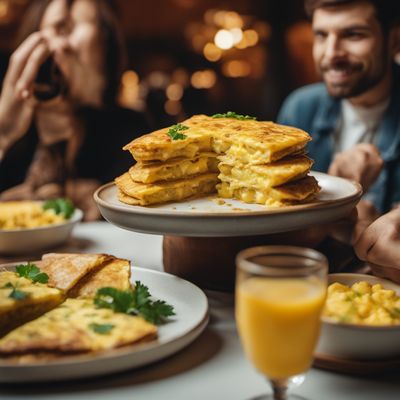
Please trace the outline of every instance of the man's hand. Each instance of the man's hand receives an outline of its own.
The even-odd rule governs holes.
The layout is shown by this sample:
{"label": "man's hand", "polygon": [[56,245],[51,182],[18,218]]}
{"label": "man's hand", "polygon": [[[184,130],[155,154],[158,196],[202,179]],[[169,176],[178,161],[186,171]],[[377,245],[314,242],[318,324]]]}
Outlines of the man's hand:
{"label": "man's hand", "polygon": [[360,259],[367,261],[375,274],[400,282],[400,208],[397,208],[382,216],[366,227],[355,232],[354,241],[354,248],[357,255]]}
{"label": "man's hand", "polygon": [[17,49],[11,56],[9,65],[4,79],[2,92],[0,99],[0,154],[4,154],[16,141],[26,134],[31,123],[35,107],[37,102],[32,95],[33,84],[41,65],[49,54],[49,49],[40,32],[35,32],[28,37]]}
{"label": "man's hand", "polygon": [[359,182],[365,191],[373,184],[379,175],[383,167],[384,162],[380,155],[379,151],[374,145],[366,143],[362,143],[356,145],[349,150],[337,154],[329,168],[328,172],[329,174],[353,180]]}

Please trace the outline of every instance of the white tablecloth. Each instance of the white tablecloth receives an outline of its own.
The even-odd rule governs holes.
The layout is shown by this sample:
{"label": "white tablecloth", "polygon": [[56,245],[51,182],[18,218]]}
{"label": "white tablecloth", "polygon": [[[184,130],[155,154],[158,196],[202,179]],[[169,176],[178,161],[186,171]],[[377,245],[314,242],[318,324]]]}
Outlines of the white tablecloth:
{"label": "white tablecloth", "polygon": [[[0,389],[0,399],[49,399],[142,400],[241,400],[250,399],[269,390],[266,380],[255,371],[251,364],[244,357],[236,331],[233,315],[233,298],[231,294],[208,292],[211,318],[209,325],[201,336],[187,348],[165,360],[136,370],[131,370],[111,376],[101,377],[79,381],[12,386],[3,385]],[[162,270],[161,237],[136,233],[122,230],[105,222],[78,225],[74,233],[74,237],[67,246],[56,250],[61,251],[103,252],[130,259],[136,266]],[[307,375],[305,382],[294,391],[311,400],[396,400],[400,398],[400,378],[396,373],[370,377],[360,377],[338,374],[312,368]]]}

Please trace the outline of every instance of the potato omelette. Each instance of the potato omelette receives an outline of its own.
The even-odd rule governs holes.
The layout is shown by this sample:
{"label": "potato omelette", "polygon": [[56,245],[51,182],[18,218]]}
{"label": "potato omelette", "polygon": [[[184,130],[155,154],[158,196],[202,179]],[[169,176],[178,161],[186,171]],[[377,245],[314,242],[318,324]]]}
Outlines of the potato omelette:
{"label": "potato omelette", "polygon": [[308,174],[314,162],[304,155],[305,147],[312,138],[304,131],[297,128],[281,125],[268,121],[258,121],[252,118],[236,118],[229,114],[216,116],[196,115],[179,124],[144,135],[127,144],[123,149],[129,151],[137,163],[129,171],[114,180],[119,191],[119,201],[129,204],[145,206],[203,196],[217,192],[219,197],[240,199],[245,202],[277,207],[307,202],[313,199],[320,189],[316,180]]}

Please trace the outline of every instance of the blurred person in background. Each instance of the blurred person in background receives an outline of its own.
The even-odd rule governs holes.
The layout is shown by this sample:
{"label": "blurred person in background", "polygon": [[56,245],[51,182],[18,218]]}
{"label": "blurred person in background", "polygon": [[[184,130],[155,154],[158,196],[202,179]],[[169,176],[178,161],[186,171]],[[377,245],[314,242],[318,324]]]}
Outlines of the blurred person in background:
{"label": "blurred person in background", "polygon": [[305,0],[305,8],[312,21],[312,28],[314,33],[313,54],[315,65],[324,82],[306,86],[293,92],[284,103],[277,122],[302,128],[312,135],[313,140],[308,146],[309,156],[315,160],[314,169],[360,182],[366,193],[358,208],[363,215],[369,214],[371,222],[381,213],[389,210],[400,201],[400,100],[400,69],[394,62],[400,51],[400,2],[388,0]]}
{"label": "blurred person in background", "polygon": [[[145,117],[139,113],[117,106],[117,96],[122,72],[125,68],[126,56],[123,38],[111,1],[101,0],[34,0],[22,20],[19,44],[11,57],[3,83],[0,100],[0,200],[27,199],[45,199],[63,196],[70,197],[76,206],[84,209],[86,221],[98,218],[99,214],[92,197],[93,191],[102,183],[112,180],[127,169],[134,160],[120,148],[134,137],[150,130]],[[60,91],[51,99],[41,97],[35,91],[37,78],[41,68],[50,59],[60,81]]]}

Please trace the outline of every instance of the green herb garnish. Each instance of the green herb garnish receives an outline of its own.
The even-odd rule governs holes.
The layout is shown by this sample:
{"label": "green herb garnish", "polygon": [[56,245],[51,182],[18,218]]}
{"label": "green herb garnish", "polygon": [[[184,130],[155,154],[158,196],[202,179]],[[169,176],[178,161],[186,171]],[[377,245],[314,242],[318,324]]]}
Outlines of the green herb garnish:
{"label": "green herb garnish", "polygon": [[240,120],[256,120],[257,118],[252,116],[246,115],[237,114],[236,112],[228,111],[227,113],[217,114],[212,115],[212,118],[232,118]]}
{"label": "green herb garnish", "polygon": [[146,320],[157,325],[162,324],[170,316],[175,315],[173,307],[164,301],[158,300],[154,301],[152,298],[148,288],[139,281],[135,281],[135,288],[123,291],[110,287],[99,288],[94,299],[94,304],[99,308],[109,308],[116,312],[142,316]]}
{"label": "green herb garnish", "polygon": [[31,280],[32,282],[47,283],[49,279],[49,276],[45,273],[40,271],[40,270],[36,265],[32,263],[27,263],[29,264],[21,264],[16,266],[16,272],[20,277],[24,277]]}
{"label": "green herb garnish", "polygon": [[3,288],[8,288],[12,289],[12,290],[8,296],[10,298],[17,300],[22,300],[29,296],[29,293],[22,291],[17,289],[17,285],[14,286],[11,282],[9,282],[2,287]]}
{"label": "green herb garnish", "polygon": [[43,210],[48,210],[53,209],[56,214],[60,214],[64,216],[64,218],[68,219],[71,217],[75,210],[75,208],[71,200],[67,199],[59,198],[60,199],[55,199],[46,201],[43,205]]}
{"label": "green herb garnish", "polygon": [[188,127],[179,123],[175,125],[174,125],[169,128],[168,135],[172,140],[182,140],[187,138],[187,136],[183,134],[182,135],[182,131],[189,129]]}
{"label": "green herb garnish", "polygon": [[112,324],[103,324],[91,323],[90,325],[89,323],[89,328],[98,334],[108,334],[114,327],[114,325]]}

